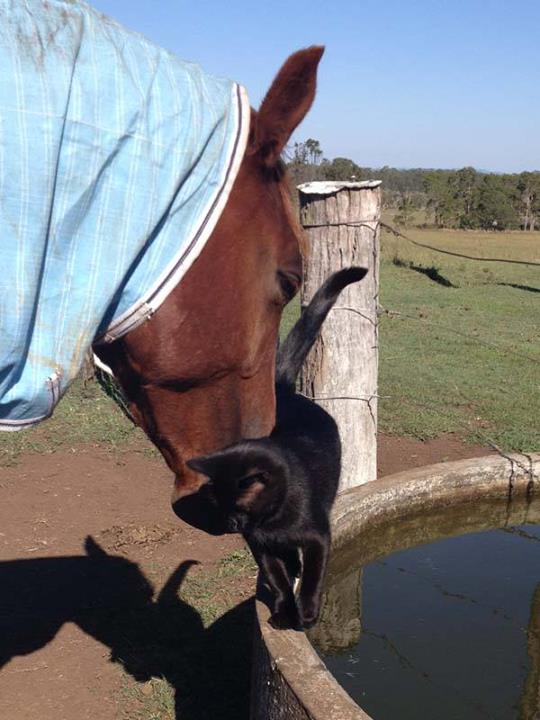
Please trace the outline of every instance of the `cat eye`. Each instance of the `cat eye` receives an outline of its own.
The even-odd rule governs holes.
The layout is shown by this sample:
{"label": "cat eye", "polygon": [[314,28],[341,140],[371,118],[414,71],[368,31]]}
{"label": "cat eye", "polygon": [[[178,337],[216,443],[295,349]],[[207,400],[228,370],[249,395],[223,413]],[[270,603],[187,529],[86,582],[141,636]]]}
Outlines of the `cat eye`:
{"label": "cat eye", "polygon": [[257,482],[264,484],[266,483],[266,476],[262,473],[255,473],[257,474],[250,475],[243,478],[238,481],[238,490],[246,490],[250,487]]}

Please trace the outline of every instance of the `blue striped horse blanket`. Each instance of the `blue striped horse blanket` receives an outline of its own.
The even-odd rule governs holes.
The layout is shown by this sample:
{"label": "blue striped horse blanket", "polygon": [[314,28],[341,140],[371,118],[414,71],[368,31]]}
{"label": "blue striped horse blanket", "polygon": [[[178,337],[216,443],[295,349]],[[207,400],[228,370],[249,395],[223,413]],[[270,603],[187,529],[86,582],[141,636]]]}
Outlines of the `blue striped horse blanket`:
{"label": "blue striped horse blanket", "polygon": [[84,3],[65,0],[0,0],[0,430],[18,430],[46,418],[79,370],[93,341],[113,342],[153,315],[201,252],[224,207],[242,159],[249,127],[249,104],[242,86],[204,74],[197,65],[185,62],[108,19]]}

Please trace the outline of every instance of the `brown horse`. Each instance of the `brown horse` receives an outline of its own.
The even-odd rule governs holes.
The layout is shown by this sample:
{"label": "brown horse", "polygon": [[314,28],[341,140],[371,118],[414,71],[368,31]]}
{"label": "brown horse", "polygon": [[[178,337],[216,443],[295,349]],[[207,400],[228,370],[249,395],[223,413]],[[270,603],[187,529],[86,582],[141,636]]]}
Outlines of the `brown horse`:
{"label": "brown horse", "polygon": [[280,156],[290,136],[310,108],[315,96],[317,67],[324,48],[314,46],[290,55],[274,80],[258,112],[252,111],[249,139],[243,161],[226,206],[200,257],[151,319],[108,347],[100,344],[94,350],[111,367],[128,397],[132,414],[162,454],[175,476],[174,500],[194,495],[204,479],[186,467],[186,459],[215,450],[243,438],[266,436],[272,429],[275,418],[274,376],[275,351],[282,309],[298,290],[302,278],[301,231],[290,204],[285,168]]}

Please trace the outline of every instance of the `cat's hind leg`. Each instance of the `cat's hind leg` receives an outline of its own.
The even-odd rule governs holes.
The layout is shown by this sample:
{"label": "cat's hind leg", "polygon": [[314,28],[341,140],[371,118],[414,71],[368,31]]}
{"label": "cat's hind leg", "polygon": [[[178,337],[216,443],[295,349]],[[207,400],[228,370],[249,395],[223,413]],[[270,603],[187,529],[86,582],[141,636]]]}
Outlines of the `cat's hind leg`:
{"label": "cat's hind leg", "polygon": [[309,628],[315,624],[319,616],[323,586],[330,545],[330,534],[326,533],[322,535],[310,538],[303,547],[303,565],[299,598],[299,606],[300,620],[304,628]]}

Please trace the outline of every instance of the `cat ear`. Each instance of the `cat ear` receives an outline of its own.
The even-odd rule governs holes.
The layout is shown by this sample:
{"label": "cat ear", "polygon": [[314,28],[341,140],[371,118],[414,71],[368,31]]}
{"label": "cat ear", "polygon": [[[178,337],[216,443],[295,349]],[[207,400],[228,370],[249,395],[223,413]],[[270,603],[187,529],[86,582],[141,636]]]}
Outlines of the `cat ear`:
{"label": "cat ear", "polygon": [[218,459],[215,455],[207,455],[205,456],[201,456],[191,459],[186,462],[187,466],[193,470],[208,477],[212,477],[216,471]]}

